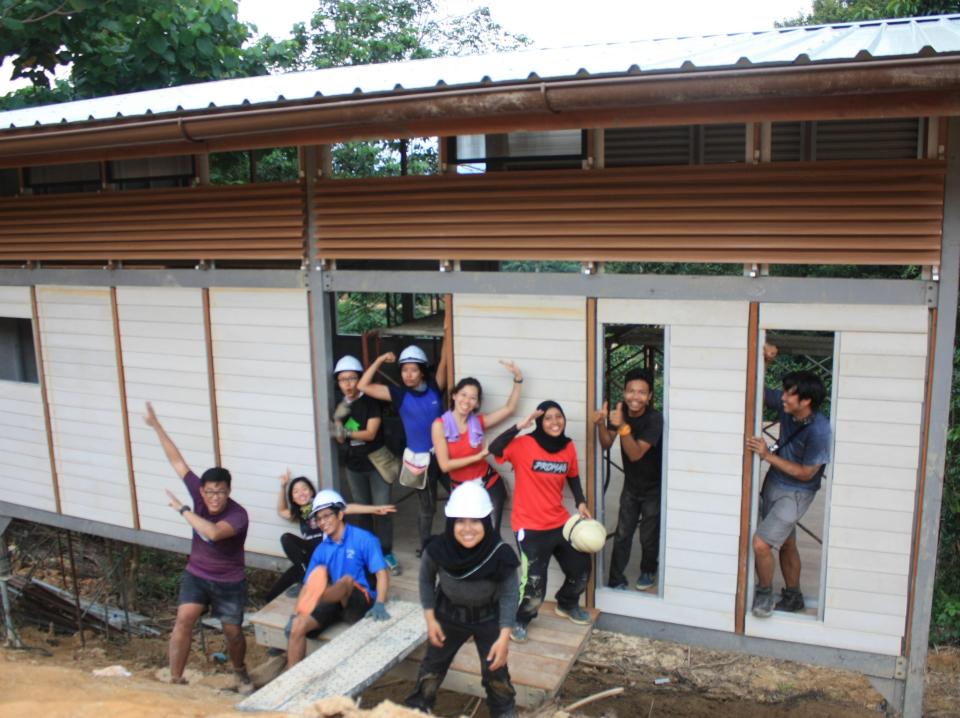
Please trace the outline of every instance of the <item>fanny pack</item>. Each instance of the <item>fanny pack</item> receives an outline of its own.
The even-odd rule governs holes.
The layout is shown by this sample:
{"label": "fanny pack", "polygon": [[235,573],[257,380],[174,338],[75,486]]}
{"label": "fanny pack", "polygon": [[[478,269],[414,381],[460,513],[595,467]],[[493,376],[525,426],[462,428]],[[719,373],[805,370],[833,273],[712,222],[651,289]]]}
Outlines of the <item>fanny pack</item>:
{"label": "fanny pack", "polygon": [[401,472],[401,460],[392,453],[386,446],[383,446],[367,454],[368,459],[386,483],[391,484],[395,482]]}
{"label": "fanny pack", "polygon": [[429,452],[415,452],[409,448],[404,448],[402,466],[399,475],[399,483],[404,486],[419,490],[425,488],[427,481],[427,470],[429,466],[431,456]]}

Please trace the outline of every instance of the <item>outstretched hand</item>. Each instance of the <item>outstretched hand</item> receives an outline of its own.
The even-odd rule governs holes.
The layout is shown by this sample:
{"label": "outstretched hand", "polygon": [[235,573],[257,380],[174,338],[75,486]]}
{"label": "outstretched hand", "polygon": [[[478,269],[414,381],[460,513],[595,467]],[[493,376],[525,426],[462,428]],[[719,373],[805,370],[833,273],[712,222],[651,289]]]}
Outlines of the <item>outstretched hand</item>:
{"label": "outstretched hand", "polygon": [[593,423],[598,426],[604,426],[607,421],[609,411],[608,408],[608,402],[603,402],[601,409],[593,412]]}
{"label": "outstretched hand", "polygon": [[624,405],[622,401],[617,404],[615,409],[610,414],[610,424],[617,428],[621,427],[624,423]]}
{"label": "outstretched hand", "polygon": [[291,471],[288,467],[284,473],[280,475],[281,487],[284,488],[288,485],[291,479]]}
{"label": "outstretched hand", "polygon": [[499,363],[509,370],[513,375],[515,380],[522,381],[523,378],[522,373],[518,366],[511,360],[499,360]]}
{"label": "outstretched hand", "polygon": [[146,402],[144,418],[146,424],[154,429],[159,425],[159,421],[152,406],[151,402]]}

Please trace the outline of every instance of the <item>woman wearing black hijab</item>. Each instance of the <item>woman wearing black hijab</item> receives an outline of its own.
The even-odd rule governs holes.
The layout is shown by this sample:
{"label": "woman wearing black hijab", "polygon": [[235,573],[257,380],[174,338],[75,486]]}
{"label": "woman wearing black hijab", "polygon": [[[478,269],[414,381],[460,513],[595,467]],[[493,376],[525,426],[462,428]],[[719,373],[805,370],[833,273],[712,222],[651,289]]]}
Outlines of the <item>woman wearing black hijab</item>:
{"label": "woman wearing black hijab", "polygon": [[[489,449],[499,463],[511,462],[515,473],[515,487],[511,522],[526,570],[520,586],[520,602],[511,638],[519,643],[527,641],[527,626],[536,616],[545,596],[548,566],[551,556],[555,556],[565,576],[565,581],[556,594],[556,613],[578,624],[589,624],[590,616],[578,604],[586,588],[590,572],[590,557],[576,550],[563,538],[562,529],[570,515],[563,505],[563,484],[570,486],[580,516],[591,519],[581,487],[575,444],[564,434],[565,416],[558,403],[544,400],[524,421],[509,429],[491,443]],[[518,436],[519,432],[535,423],[536,429],[529,434]]]}
{"label": "woman wearing black hijab", "polygon": [[509,642],[519,598],[517,573],[518,559],[510,547],[502,542],[492,523],[492,501],[480,482],[471,481],[458,486],[451,494],[445,509],[446,525],[444,533],[430,538],[423,552],[419,577],[419,591],[427,625],[428,647],[414,692],[405,701],[407,706],[428,712],[432,709],[439,688],[458,650],[470,637],[474,637],[481,664],[482,682],[486,690],[489,712],[492,718],[507,718],[516,715],[515,694],[507,667]]}

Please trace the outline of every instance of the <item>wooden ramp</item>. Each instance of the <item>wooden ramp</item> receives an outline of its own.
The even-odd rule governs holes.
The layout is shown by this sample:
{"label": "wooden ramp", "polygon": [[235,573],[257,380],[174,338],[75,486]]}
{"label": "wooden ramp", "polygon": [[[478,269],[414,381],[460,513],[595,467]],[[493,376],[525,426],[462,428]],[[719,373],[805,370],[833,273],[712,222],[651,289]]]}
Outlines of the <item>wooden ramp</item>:
{"label": "wooden ramp", "polygon": [[[545,602],[538,617],[529,627],[529,641],[523,645],[511,641],[508,665],[517,694],[518,705],[531,708],[556,695],[571,668],[585,646],[593,627],[577,625],[554,614],[554,602]],[[250,617],[258,644],[284,649],[286,645],[283,629],[294,608],[295,600],[281,596]],[[464,645],[453,662],[443,685],[446,689],[470,695],[485,696],[480,677],[480,664],[475,645],[471,642]],[[418,561],[411,550],[408,554],[396,551],[405,568],[403,575],[391,578],[390,597],[418,604],[417,573]],[[409,658],[390,672],[390,677],[415,679],[426,648],[425,643],[411,653]],[[323,642],[335,638],[348,627],[337,623],[325,631],[319,640],[308,640],[308,653],[317,650]],[[595,609],[587,609],[594,623],[600,613]]]}
{"label": "wooden ramp", "polygon": [[362,620],[346,628],[299,663],[238,704],[237,709],[248,711],[277,711],[300,712],[317,700],[336,695],[356,696],[401,661],[426,639],[426,626],[420,604],[404,601],[391,601],[386,605],[391,617],[388,621]]}

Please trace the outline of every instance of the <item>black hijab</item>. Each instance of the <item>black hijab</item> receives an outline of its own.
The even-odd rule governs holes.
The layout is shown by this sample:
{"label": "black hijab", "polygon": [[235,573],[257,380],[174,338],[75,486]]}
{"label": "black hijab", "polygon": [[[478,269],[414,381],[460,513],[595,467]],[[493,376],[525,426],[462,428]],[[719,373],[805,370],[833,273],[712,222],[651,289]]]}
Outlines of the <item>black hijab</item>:
{"label": "black hijab", "polygon": [[492,523],[492,515],[481,518],[484,530],[484,536],[480,543],[469,549],[461,545],[454,536],[454,526],[457,518],[447,517],[444,533],[432,536],[426,545],[426,552],[437,565],[457,580],[486,580],[502,581],[515,571],[520,562],[511,548],[501,540]]}
{"label": "black hijab", "polygon": [[536,420],[536,429],[530,434],[541,448],[551,453],[557,453],[563,450],[571,440],[563,433],[555,437],[546,433],[543,428],[543,421],[544,415],[550,408],[556,408],[565,418],[565,414],[559,404],[551,400],[547,400],[538,405],[537,410],[544,412]]}

